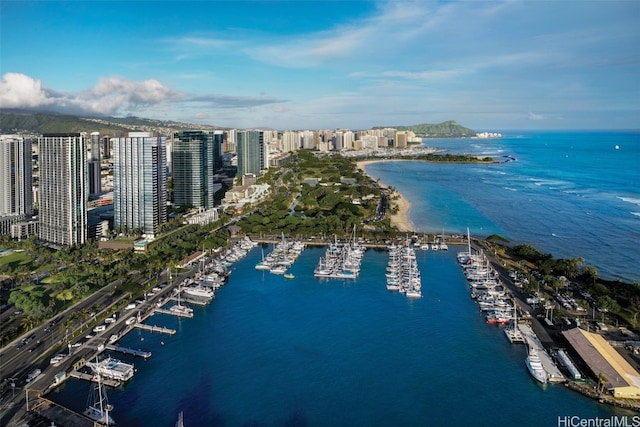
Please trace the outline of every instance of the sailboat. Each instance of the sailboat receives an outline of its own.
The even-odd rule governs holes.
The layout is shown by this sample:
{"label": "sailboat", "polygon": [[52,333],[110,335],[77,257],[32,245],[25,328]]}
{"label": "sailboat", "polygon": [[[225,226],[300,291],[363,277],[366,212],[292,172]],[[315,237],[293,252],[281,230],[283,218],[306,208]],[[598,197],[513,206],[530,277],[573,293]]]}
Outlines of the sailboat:
{"label": "sailboat", "polygon": [[108,403],[106,394],[101,381],[101,376],[98,372],[97,377],[97,381],[96,385],[92,384],[92,388],[88,398],[87,407],[83,413],[84,415],[101,425],[108,426],[114,425],[116,424],[112,417],[108,413],[113,410],[113,406]]}
{"label": "sailboat", "polygon": [[448,246],[445,242],[444,234],[444,230],[443,228],[442,235],[440,245],[439,244],[440,250],[446,251],[448,250]]}
{"label": "sailboat", "polygon": [[265,262],[264,251],[264,246],[262,249],[262,254],[261,261],[255,265],[255,269],[258,270],[270,270],[271,266],[268,262]]}
{"label": "sailboat", "polygon": [[[180,297],[182,292],[181,285],[179,285],[177,295],[177,304],[171,306],[169,310],[179,316],[188,317],[193,317],[193,309],[187,306],[181,305]],[[170,271],[170,281],[172,280]]]}

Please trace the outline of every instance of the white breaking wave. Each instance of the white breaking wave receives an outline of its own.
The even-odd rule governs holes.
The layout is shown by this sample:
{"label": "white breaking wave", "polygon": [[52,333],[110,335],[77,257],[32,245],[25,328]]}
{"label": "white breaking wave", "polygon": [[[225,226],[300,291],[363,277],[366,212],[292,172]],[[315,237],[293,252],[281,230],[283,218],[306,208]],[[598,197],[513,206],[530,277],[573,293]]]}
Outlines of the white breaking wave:
{"label": "white breaking wave", "polygon": [[636,216],[640,217],[640,212],[631,212],[631,214]]}
{"label": "white breaking wave", "polygon": [[640,199],[636,198],[626,197],[619,197],[617,198],[625,202],[634,204],[640,206]]}

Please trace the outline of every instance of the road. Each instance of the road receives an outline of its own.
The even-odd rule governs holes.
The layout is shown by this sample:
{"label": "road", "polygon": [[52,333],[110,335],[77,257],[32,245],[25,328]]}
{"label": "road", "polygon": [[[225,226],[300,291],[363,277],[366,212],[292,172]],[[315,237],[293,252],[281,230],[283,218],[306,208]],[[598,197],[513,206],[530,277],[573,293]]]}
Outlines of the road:
{"label": "road", "polygon": [[[102,310],[76,328],[82,330],[111,306],[129,295],[125,294],[116,295],[117,288],[122,282],[121,280],[110,283],[99,291],[55,317],[57,321],[53,328],[39,327],[0,350],[0,363],[2,376],[3,394],[0,403],[0,426],[6,425],[13,416],[26,407],[28,397],[33,400],[37,395],[46,393],[53,383],[57,373],[72,370],[74,364],[80,360],[92,360],[99,352],[98,347],[106,343],[112,334],[120,335],[133,327],[126,325],[126,320],[140,312],[143,317],[172,296],[177,285],[184,280],[195,276],[197,269],[192,269],[174,278],[172,283],[168,283],[169,269],[161,271],[159,279],[162,289],[146,298],[133,310],[122,309],[116,312],[116,321],[107,325],[105,330],[97,333],[91,332],[92,338],[88,339],[82,338],[72,346],[68,346],[65,336],[67,331],[61,331],[59,326],[64,324],[69,315],[73,312],[92,309],[97,303]],[[71,353],[57,366],[50,365],[50,358],[57,353]],[[40,369],[42,373],[30,382],[26,382],[27,376],[36,369]],[[23,339],[28,339],[28,343],[21,345]],[[68,331],[71,336],[74,331]]]}

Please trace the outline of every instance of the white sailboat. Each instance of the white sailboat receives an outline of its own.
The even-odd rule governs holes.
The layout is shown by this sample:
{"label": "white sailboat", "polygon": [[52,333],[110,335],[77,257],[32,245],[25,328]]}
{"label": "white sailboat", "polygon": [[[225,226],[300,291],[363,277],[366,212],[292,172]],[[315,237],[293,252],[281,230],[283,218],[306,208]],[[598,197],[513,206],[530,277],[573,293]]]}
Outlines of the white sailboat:
{"label": "white sailboat", "polygon": [[97,378],[97,383],[91,385],[92,389],[88,398],[87,407],[83,413],[86,416],[98,424],[105,426],[109,426],[117,424],[110,415],[109,412],[113,410],[113,406],[108,403],[107,399],[106,392],[103,388],[100,374],[96,374]]}
{"label": "white sailboat", "polygon": [[440,250],[446,251],[448,250],[448,246],[445,242],[444,233],[444,227],[443,229],[440,244]]}
{"label": "white sailboat", "polygon": [[[187,306],[182,305],[180,296],[182,291],[181,286],[179,284],[177,295],[177,304],[171,306],[169,310],[174,313],[178,315],[189,317],[193,316],[193,309]],[[170,273],[170,283],[172,280],[170,271]]]}

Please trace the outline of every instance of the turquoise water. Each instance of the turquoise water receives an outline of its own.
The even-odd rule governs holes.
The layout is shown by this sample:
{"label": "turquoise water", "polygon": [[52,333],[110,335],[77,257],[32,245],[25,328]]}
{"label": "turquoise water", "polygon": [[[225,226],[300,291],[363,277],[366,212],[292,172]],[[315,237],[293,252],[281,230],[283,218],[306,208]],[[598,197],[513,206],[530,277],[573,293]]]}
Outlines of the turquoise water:
{"label": "turquoise water", "polygon": [[[257,249],[237,263],[229,281],[209,306],[195,309],[195,318],[180,320],[160,314],[146,322],[179,329],[174,337],[137,331],[120,340],[122,345],[154,352],[148,361],[121,358],[135,363],[137,370],[133,380],[121,389],[109,391],[109,399],[116,406],[112,416],[123,426],[172,426],[179,411],[184,411],[186,426],[409,426],[438,425],[525,426],[556,425],[557,416],[602,417],[625,413],[593,401],[559,385],[541,386],[531,378],[524,364],[525,348],[509,344],[500,327],[487,325],[470,297],[466,281],[455,261],[455,251],[417,253],[423,280],[423,298],[416,301],[386,290],[384,276],[387,259],[386,251],[366,251],[361,275],[356,281],[314,280],[312,271],[324,249],[306,249],[291,270],[297,276],[293,281],[252,269],[261,256]],[[82,411],[90,385],[71,380],[51,398]]]}
{"label": "turquoise water", "polygon": [[640,283],[640,267],[637,262],[640,257],[640,167],[640,132],[539,132],[508,134],[498,139],[473,139],[425,140],[426,145],[439,147],[448,152],[500,157],[513,156],[517,161],[494,165],[435,164],[422,162],[387,162],[368,165],[366,171],[386,184],[396,187],[412,204],[409,214],[410,220],[419,231],[464,233],[468,226],[475,235],[501,234],[515,243],[529,243],[557,257],[583,257],[587,264],[596,266],[602,277]]}

